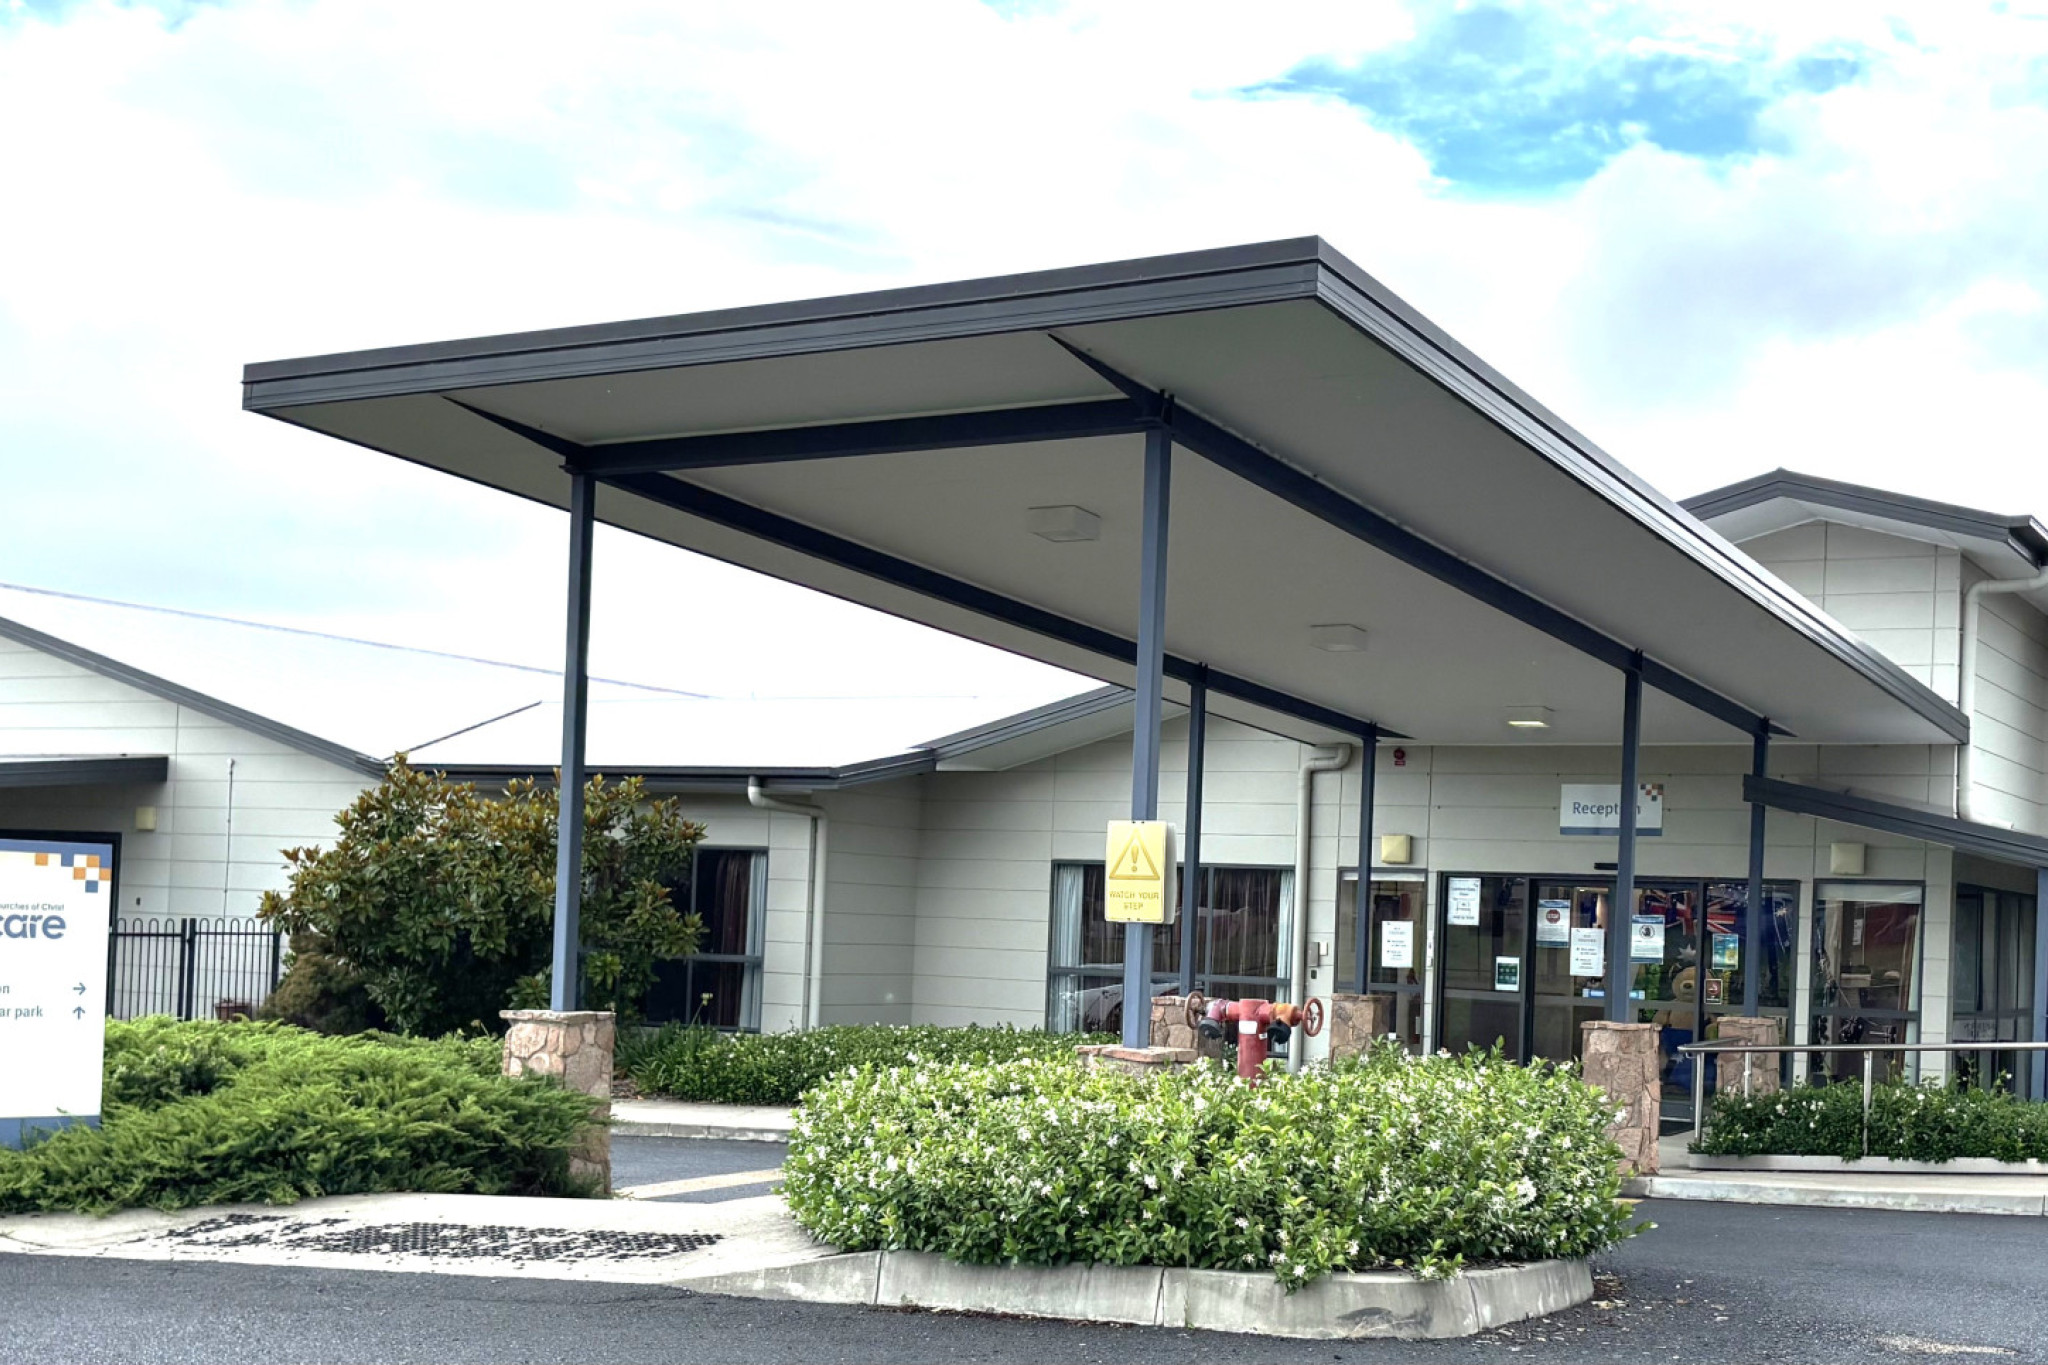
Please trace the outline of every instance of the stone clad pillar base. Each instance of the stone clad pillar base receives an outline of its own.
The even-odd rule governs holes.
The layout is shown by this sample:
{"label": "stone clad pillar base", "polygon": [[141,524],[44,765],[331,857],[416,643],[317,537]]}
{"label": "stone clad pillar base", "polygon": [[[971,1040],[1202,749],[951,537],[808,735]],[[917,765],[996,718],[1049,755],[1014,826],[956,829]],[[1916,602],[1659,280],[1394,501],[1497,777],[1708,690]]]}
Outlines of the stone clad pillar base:
{"label": "stone clad pillar base", "polygon": [[1621,1170],[1628,1175],[1653,1175],[1659,1172],[1658,1144],[1661,1114],[1661,1071],[1658,1047],[1660,1029],[1656,1024],[1583,1021],[1583,1079],[1622,1106],[1609,1131],[1621,1148]]}
{"label": "stone clad pillar base", "polygon": [[1329,1058],[1333,1060],[1361,1055],[1375,1042],[1392,1031],[1392,1000],[1385,995],[1334,993],[1329,998],[1328,1034]]}
{"label": "stone clad pillar base", "polygon": [[615,1015],[607,1011],[506,1010],[499,1015],[510,1024],[504,1041],[502,1070],[508,1076],[539,1075],[557,1077],[566,1089],[592,1097],[596,1101],[593,1124],[586,1129],[570,1155],[571,1178],[594,1180],[605,1193],[610,1191],[609,1125],[615,1049]]}
{"label": "stone clad pillar base", "polygon": [[1185,1008],[1187,996],[1159,996],[1152,999],[1152,1008],[1150,1041],[1154,1048],[1191,1050],[1199,1056],[1220,1059],[1223,1055],[1223,1038],[1207,1039],[1201,1037],[1195,1027],[1187,1022]]}
{"label": "stone clad pillar base", "polygon": [[[1747,1073],[1747,1093],[1753,1096],[1776,1094],[1780,1089],[1780,1053],[1759,1053],[1716,1058],[1715,1093],[1743,1093]],[[1781,1020],[1775,1017],[1723,1015],[1718,1020],[1717,1041],[1741,1045],[1773,1045],[1782,1042]]]}

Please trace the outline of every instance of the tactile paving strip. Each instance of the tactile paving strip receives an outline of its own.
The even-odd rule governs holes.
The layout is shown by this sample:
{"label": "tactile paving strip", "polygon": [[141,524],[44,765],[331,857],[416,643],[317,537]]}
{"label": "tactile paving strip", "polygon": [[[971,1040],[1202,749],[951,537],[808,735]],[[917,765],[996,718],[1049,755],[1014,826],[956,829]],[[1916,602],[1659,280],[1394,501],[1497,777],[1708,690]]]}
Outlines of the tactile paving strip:
{"label": "tactile paving strip", "polygon": [[413,1255],[459,1259],[498,1259],[518,1261],[574,1261],[649,1259],[679,1255],[707,1248],[721,1240],[721,1234],[685,1233],[651,1233],[416,1222],[351,1226],[343,1219],[295,1220],[275,1215],[227,1214],[171,1231],[167,1236],[189,1245],[219,1249],[260,1246],[315,1252],[373,1255]]}

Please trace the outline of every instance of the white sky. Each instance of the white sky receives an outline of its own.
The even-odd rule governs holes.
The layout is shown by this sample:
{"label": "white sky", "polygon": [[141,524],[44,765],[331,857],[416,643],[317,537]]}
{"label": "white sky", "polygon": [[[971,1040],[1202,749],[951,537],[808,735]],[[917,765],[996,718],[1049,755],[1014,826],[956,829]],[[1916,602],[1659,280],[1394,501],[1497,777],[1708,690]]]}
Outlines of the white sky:
{"label": "white sky", "polygon": [[[1536,38],[1487,73],[1503,102],[1450,101],[1415,52],[1451,7],[1387,3],[843,4],[332,0],[0,3],[0,579],[549,664],[557,660],[563,520],[554,514],[238,411],[240,366],[252,360],[785,299],[1319,233],[1668,494],[1679,497],[1779,465],[2005,511],[2048,513],[2042,417],[2048,374],[2048,22],[2038,4],[1708,3],[1545,7]],[[624,535],[600,532],[593,667],[715,695],[979,694],[1021,707],[1079,687],[1067,676]],[[1467,107],[1482,139],[1572,117],[1614,145],[1597,169],[1533,189],[1447,175],[1436,141]],[[1737,150],[1667,151],[1615,103],[1617,85],[1653,80],[1668,59],[1756,97]],[[1281,83],[1312,64],[1398,76],[1410,116]],[[1848,54],[1858,74],[1817,94],[1790,75],[1813,55]]]}

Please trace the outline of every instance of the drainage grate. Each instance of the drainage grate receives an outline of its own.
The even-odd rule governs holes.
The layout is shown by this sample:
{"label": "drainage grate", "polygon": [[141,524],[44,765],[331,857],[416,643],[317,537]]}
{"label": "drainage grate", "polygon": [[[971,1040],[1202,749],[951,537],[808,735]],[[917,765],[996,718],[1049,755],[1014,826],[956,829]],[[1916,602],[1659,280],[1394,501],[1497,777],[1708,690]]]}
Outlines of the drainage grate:
{"label": "drainage grate", "polygon": [[720,1234],[684,1233],[641,1233],[420,1222],[349,1226],[344,1219],[294,1220],[272,1215],[229,1214],[171,1231],[168,1236],[190,1245],[218,1249],[259,1246],[315,1252],[370,1255],[412,1255],[458,1259],[499,1259],[511,1261],[575,1261],[650,1259],[685,1254],[709,1247],[721,1240]]}

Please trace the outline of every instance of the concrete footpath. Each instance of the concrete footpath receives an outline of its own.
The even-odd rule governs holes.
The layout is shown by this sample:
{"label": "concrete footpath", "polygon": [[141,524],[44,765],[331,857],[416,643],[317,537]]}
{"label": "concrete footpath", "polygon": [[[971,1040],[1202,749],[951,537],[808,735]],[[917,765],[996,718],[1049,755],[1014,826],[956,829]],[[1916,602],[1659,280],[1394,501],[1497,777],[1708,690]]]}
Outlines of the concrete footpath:
{"label": "concrete footpath", "polygon": [[658,1099],[613,1100],[613,1132],[629,1136],[714,1139],[781,1142],[786,1141],[795,1125],[793,1111],[787,1108],[696,1103]]}
{"label": "concrete footpath", "polygon": [[2048,1216],[2048,1175],[1899,1173],[1876,1168],[1866,1171],[1827,1172],[1742,1170],[1720,1171],[1690,1169],[1689,1132],[1663,1138],[1659,1143],[1660,1174],[1631,1178],[1623,1183],[1629,1197],[1823,1208],[1868,1209],[1900,1212]]}

